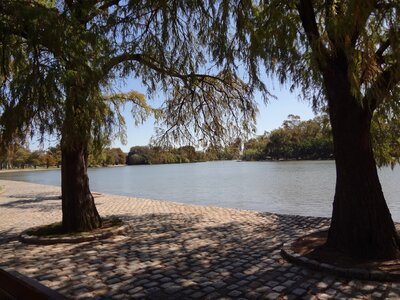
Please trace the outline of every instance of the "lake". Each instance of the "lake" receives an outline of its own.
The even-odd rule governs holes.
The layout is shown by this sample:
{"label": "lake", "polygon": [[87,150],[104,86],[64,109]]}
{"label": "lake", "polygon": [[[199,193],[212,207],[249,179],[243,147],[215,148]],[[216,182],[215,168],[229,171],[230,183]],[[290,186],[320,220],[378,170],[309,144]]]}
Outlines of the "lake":
{"label": "lake", "polygon": [[[220,161],[188,164],[150,165],[90,169],[89,173],[91,190],[105,193],[174,201],[193,204],[209,205],[254,210],[264,212],[318,216],[330,216],[334,192],[335,178],[335,166],[333,161],[300,161],[278,162],[249,162]],[[383,168],[379,171],[384,193],[394,220],[400,221],[400,203],[398,199],[400,192],[400,169]],[[52,185],[60,185],[60,171],[56,170],[42,171],[0,173],[0,179],[24,181]]]}

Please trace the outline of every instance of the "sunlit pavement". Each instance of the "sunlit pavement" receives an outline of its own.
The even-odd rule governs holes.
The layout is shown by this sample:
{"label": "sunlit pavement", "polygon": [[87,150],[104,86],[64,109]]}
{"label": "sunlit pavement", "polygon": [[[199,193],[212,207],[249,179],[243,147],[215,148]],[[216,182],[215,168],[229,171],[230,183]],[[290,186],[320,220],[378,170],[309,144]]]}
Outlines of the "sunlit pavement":
{"label": "sunlit pavement", "polygon": [[16,237],[24,228],[61,221],[61,210],[60,189],[56,187],[0,180],[0,185],[5,189],[0,195],[0,267],[10,268],[35,279],[69,297],[76,299],[132,299],[137,298],[160,299],[300,299],[376,299],[400,297],[400,283],[388,283],[354,280],[334,276],[310,270],[290,264],[280,256],[281,244],[299,236],[328,226],[329,219],[271,214],[231,209],[190,205],[170,202],[106,195],[96,198],[97,207],[102,216],[118,216],[131,226],[127,234],[103,240],[74,244],[61,244],[45,246],[21,244]]}

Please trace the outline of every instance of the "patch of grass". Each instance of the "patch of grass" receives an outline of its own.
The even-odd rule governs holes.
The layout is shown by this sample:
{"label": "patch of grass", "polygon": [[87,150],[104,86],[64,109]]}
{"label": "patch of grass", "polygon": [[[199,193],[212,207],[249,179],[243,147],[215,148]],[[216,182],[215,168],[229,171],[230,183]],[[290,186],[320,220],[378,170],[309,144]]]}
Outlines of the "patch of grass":
{"label": "patch of grass", "polygon": [[114,227],[118,227],[124,224],[121,219],[114,217],[110,217],[112,218],[107,218],[102,220],[103,223],[101,228],[96,229],[92,231],[80,232],[66,232],[63,228],[61,222],[54,223],[34,228],[26,232],[28,235],[42,237],[67,237],[88,236],[94,234],[92,233],[97,233],[105,229],[108,229]]}

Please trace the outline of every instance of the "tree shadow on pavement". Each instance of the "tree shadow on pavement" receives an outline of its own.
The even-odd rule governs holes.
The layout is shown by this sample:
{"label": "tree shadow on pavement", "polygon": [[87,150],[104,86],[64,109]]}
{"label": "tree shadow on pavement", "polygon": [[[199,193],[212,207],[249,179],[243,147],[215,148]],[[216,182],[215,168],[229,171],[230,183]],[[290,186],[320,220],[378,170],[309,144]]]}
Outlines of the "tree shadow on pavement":
{"label": "tree shadow on pavement", "polygon": [[21,209],[25,210],[30,209],[36,209],[43,212],[46,212],[54,210],[61,210],[61,201],[59,197],[52,195],[53,196],[40,196],[36,197],[28,196],[16,196],[11,198],[19,199],[0,204],[0,208],[6,208]]}
{"label": "tree shadow on pavement", "polygon": [[[285,297],[294,299],[324,293],[333,298],[347,292],[353,295],[369,295],[379,287],[374,286],[369,292],[361,289],[362,285],[348,286],[353,282],[347,279],[328,276],[322,273],[300,268],[285,261],[280,255],[281,244],[300,235],[315,226],[314,230],[324,227],[329,220],[325,219],[288,216],[279,216],[274,218],[274,222],[228,222],[206,219],[199,215],[165,213],[136,216],[120,215],[119,217],[129,224],[130,229],[125,236],[117,236],[104,240],[71,245],[63,244],[44,246],[35,246],[16,243],[8,245],[0,245],[0,251],[13,251],[14,257],[1,261],[2,265],[12,264],[18,271],[32,277],[72,298],[96,298],[101,299],[124,298],[171,299],[212,299],[221,297],[254,299],[266,297],[271,298]],[[339,287],[346,287],[350,290],[341,291]],[[271,215],[265,213],[265,218],[269,219]],[[336,283],[336,289],[331,288]]]}

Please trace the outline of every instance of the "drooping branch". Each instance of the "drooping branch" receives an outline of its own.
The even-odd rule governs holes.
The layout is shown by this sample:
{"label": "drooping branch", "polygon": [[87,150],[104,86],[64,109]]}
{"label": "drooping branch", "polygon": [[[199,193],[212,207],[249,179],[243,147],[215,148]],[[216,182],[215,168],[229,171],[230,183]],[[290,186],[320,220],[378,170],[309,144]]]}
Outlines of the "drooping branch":
{"label": "drooping branch", "polygon": [[396,62],[381,73],[380,74],[366,92],[364,97],[363,102],[369,105],[369,106],[372,111],[379,107],[379,105],[385,101],[392,91],[400,82],[400,62]]}
{"label": "drooping branch", "polygon": [[18,2],[18,1],[6,3],[2,5],[0,0],[0,9],[6,18],[6,21],[4,21],[0,24],[3,34],[14,35],[24,39],[31,44],[41,45],[45,47],[56,56],[63,56],[63,47],[62,38],[59,34],[61,31],[61,27],[64,20],[60,16],[57,10],[47,8],[37,4],[36,1],[33,6],[29,1],[29,5],[23,2]]}
{"label": "drooping branch", "polygon": [[368,19],[375,8],[377,1],[375,0],[354,0],[352,8],[347,10],[347,13],[344,19],[345,23],[352,24],[348,28],[352,29],[349,34],[351,41],[351,45],[354,47],[360,35],[361,31],[365,28],[365,23],[366,25]]}
{"label": "drooping branch", "polygon": [[390,40],[388,39],[384,41],[383,41],[379,47],[375,54],[376,59],[378,63],[382,64],[384,63],[383,56],[383,55],[385,52],[390,46]]}
{"label": "drooping branch", "polygon": [[[81,2],[83,2],[84,3],[79,3],[78,7],[83,5],[84,4],[92,8],[88,10],[85,16],[80,16],[80,21],[82,24],[86,24],[97,16],[108,10],[112,7],[117,5],[122,1],[120,0],[110,0],[106,1],[92,0],[90,1],[86,0]],[[71,9],[74,7],[68,7]]]}
{"label": "drooping branch", "polygon": [[316,21],[316,18],[313,6],[311,1],[309,0],[300,0],[298,5],[297,7],[302,23],[304,29],[307,36],[309,42],[313,44],[320,38],[320,35]]}
{"label": "drooping branch", "polygon": [[302,25],[307,37],[308,41],[316,59],[319,67],[322,71],[324,68],[324,62],[328,55],[328,51],[321,41],[321,38],[316,21],[316,16],[314,10],[313,4],[312,4],[311,0],[300,0],[297,6],[297,10],[298,10]]}
{"label": "drooping branch", "polygon": [[163,111],[164,117],[161,124],[167,130],[159,130],[156,139],[161,143],[165,144],[187,142],[195,144],[200,141],[205,145],[209,143],[216,144],[224,143],[239,136],[245,137],[249,134],[253,134],[255,129],[254,124],[257,111],[256,106],[251,97],[251,93],[248,86],[233,74],[227,71],[219,73],[217,77],[223,80],[215,80],[207,78],[201,81],[197,81],[191,86],[176,86],[171,96],[166,102],[166,106]]}
{"label": "drooping branch", "polygon": [[124,62],[133,61],[137,62],[143,65],[160,74],[175,78],[178,78],[186,82],[189,80],[198,80],[211,79],[220,81],[224,84],[224,79],[216,76],[205,74],[191,73],[187,74],[176,70],[172,67],[163,66],[159,63],[154,58],[144,54],[134,53],[125,53],[114,57],[107,61],[101,68],[103,76],[107,76],[108,73],[115,67]]}

